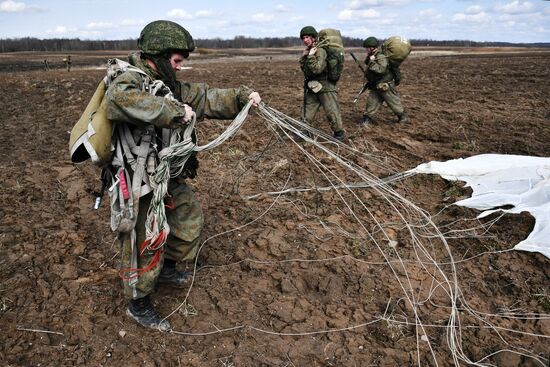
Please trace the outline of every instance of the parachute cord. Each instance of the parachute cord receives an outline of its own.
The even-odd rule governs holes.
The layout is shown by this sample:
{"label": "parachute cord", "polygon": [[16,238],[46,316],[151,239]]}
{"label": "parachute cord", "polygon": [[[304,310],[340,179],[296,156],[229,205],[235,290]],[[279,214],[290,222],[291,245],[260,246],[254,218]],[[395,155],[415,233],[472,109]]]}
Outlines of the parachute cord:
{"label": "parachute cord", "polygon": [[161,248],[155,252],[151,260],[148,265],[143,268],[126,268],[120,269],[118,273],[119,277],[125,280],[129,280],[137,278],[141,275],[153,269],[160,261],[161,256],[163,249]]}
{"label": "parachute cord", "polygon": [[[159,163],[155,171],[150,177],[150,185],[153,190],[153,196],[147,214],[147,218],[145,223],[146,231],[146,239],[140,246],[140,255],[147,251],[152,252],[156,252],[162,249],[170,232],[170,227],[167,221],[165,210],[165,204],[164,200],[168,193],[168,183],[170,179],[176,177],[181,174],[185,164],[193,152],[198,152],[213,149],[233,136],[240,128],[248,115],[252,103],[250,100],[247,105],[242,109],[226,130],[215,139],[206,145],[199,146],[194,143],[192,137],[196,121],[196,117],[184,128],[178,128],[171,134],[169,146],[161,150],[158,155],[159,159]],[[150,263],[147,268],[151,267]]]}

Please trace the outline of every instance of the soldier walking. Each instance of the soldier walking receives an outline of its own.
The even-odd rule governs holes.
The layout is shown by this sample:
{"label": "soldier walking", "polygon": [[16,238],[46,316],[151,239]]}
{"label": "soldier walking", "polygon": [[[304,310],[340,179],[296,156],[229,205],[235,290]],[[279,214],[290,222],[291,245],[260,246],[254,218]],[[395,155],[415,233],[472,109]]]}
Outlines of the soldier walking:
{"label": "soldier walking", "polygon": [[304,91],[303,120],[310,125],[320,107],[322,106],[330,123],[334,138],[341,141],[345,139],[345,135],[337,95],[336,81],[328,79],[327,53],[325,49],[316,47],[318,34],[316,30],[313,26],[306,26],[300,30],[300,37],[306,47],[299,62],[304,75]]}
{"label": "soldier walking", "polygon": [[366,109],[362,119],[359,124],[363,126],[373,123],[373,117],[385,100],[390,109],[396,114],[398,123],[405,123],[409,122],[409,118],[405,113],[398,93],[395,87],[400,84],[401,76],[399,68],[391,65],[388,59],[379,48],[379,42],[377,38],[373,37],[369,37],[364,41],[363,46],[366,50],[366,56],[365,63],[367,66],[365,76],[369,93],[366,104]]}

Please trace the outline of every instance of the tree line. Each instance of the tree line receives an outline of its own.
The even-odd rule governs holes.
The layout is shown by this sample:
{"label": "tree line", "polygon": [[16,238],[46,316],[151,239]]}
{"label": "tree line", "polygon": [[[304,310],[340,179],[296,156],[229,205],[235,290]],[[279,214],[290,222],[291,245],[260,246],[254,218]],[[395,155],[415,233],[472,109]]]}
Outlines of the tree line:
{"label": "tree line", "polygon": [[[137,39],[113,40],[82,40],[78,38],[70,39],[66,38],[44,39],[26,37],[24,38],[16,38],[0,39],[0,52],[12,52],[31,51],[54,52],[87,51],[116,50],[137,50]],[[240,48],[275,48],[301,46],[303,42],[297,37],[279,37],[257,38],[242,36],[237,36],[232,39],[223,39],[219,38],[209,39],[195,39],[196,47],[211,49]],[[550,47],[550,43],[519,43],[497,42],[477,42],[466,40],[446,40],[412,39],[410,43],[414,46],[427,46],[484,47],[501,47],[512,46],[535,47]],[[363,39],[357,38],[343,37],[345,47],[362,47]]]}

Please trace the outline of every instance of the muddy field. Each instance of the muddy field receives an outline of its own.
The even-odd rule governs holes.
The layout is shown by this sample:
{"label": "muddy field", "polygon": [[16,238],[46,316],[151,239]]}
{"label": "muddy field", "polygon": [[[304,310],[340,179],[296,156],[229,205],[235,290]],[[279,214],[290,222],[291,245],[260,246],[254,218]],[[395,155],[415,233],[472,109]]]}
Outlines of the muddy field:
{"label": "muddy field", "polygon": [[[74,67],[70,73],[62,69],[62,54],[0,54],[0,79],[4,87],[0,97],[0,290],[0,364],[11,366],[135,365],[156,366],[447,366],[455,364],[446,336],[450,313],[448,296],[427,275],[430,269],[419,270],[410,240],[386,201],[370,189],[356,190],[398,246],[379,249],[359,235],[361,231],[345,214],[346,210],[335,191],[295,193],[277,197],[265,195],[247,200],[247,196],[294,187],[322,187],[327,184],[295,144],[277,138],[254,111],[236,136],[218,148],[200,155],[200,175],[191,182],[205,210],[204,244],[188,301],[169,318],[175,333],[161,333],[141,328],[124,314],[126,305],[117,271],[120,258],[109,224],[108,204],[93,211],[94,192],[100,188],[99,169],[89,164],[73,165],[68,158],[68,136],[105,71],[97,70],[111,54],[73,54]],[[383,177],[408,170],[424,162],[492,153],[550,156],[550,51],[491,50],[495,53],[465,52],[436,57],[429,53],[414,53],[402,66],[404,80],[399,89],[412,123],[398,126],[387,106],[378,113],[375,126],[358,127],[366,98],[352,102],[361,85],[361,72],[349,59],[339,85],[341,107],[349,144],[365,154],[374,155],[381,164],[362,163],[374,176]],[[550,340],[550,294],[550,260],[538,254],[506,250],[527,236],[535,221],[526,214],[504,216],[486,232],[480,231],[461,238],[448,235],[448,244],[455,263],[461,302],[455,307],[460,317],[460,349],[467,359],[500,366],[548,366]],[[271,51],[244,54],[193,56],[179,78],[225,88],[245,84],[258,90],[266,103],[289,116],[299,118],[302,102],[302,75],[297,63],[299,51]],[[486,222],[475,222],[476,211],[448,205],[470,194],[469,190],[435,176],[419,175],[391,184],[394,190],[429,213],[441,229],[467,229]],[[179,307],[188,291],[160,287],[153,300],[163,316]],[[207,142],[222,132],[229,122],[205,121],[199,124],[199,142]],[[397,279],[407,279],[418,297],[414,307],[425,328],[415,327],[414,313]],[[449,254],[436,241],[428,251],[450,275]],[[351,180],[334,161],[311,149],[321,161],[347,180]],[[403,259],[411,263],[394,274],[388,264]],[[59,61],[51,71],[43,71],[40,64],[44,58]],[[329,126],[321,110],[315,125],[328,132]]]}

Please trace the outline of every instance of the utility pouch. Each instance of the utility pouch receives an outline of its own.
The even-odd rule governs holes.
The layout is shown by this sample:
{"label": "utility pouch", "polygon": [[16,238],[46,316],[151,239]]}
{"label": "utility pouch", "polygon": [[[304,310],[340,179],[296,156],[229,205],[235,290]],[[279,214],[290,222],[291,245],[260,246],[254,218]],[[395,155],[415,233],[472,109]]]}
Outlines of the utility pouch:
{"label": "utility pouch", "polygon": [[127,233],[131,232],[134,228],[137,220],[137,210],[135,210],[134,205],[131,188],[128,184],[130,181],[130,177],[124,168],[120,168],[114,178],[115,182],[109,190],[109,193],[111,201],[111,229],[116,232]]}
{"label": "utility pouch", "polygon": [[322,88],[322,84],[318,81],[314,80],[313,81],[309,81],[307,84],[309,89],[311,89],[314,93],[318,93]]}

